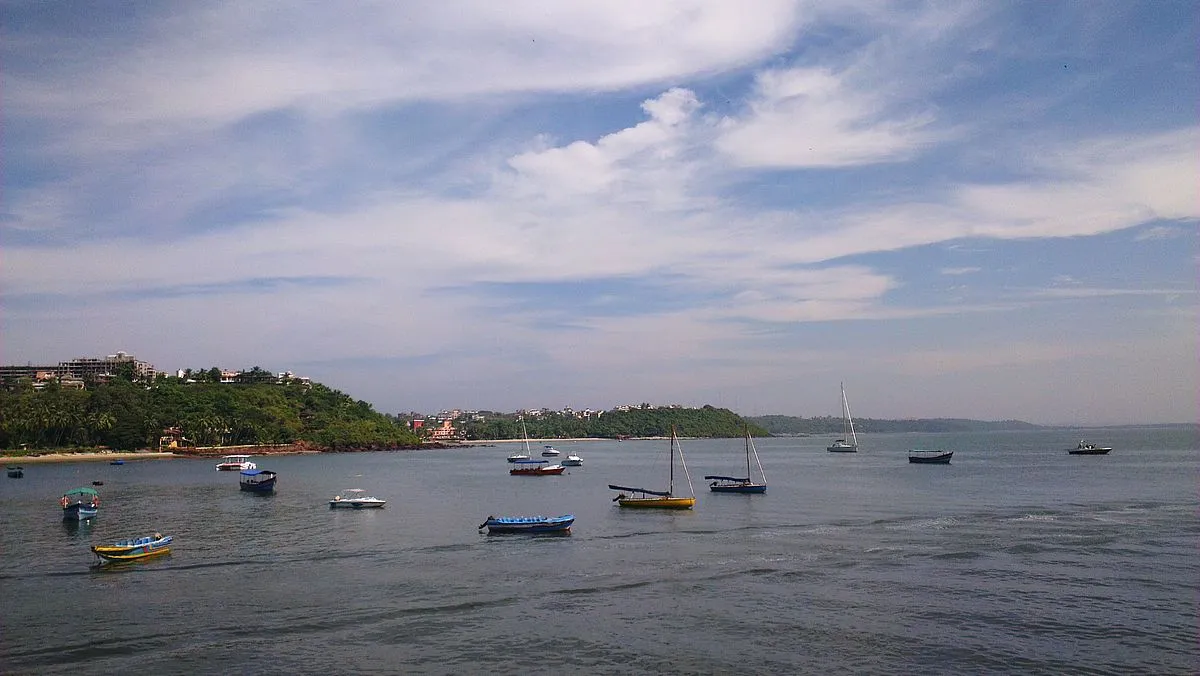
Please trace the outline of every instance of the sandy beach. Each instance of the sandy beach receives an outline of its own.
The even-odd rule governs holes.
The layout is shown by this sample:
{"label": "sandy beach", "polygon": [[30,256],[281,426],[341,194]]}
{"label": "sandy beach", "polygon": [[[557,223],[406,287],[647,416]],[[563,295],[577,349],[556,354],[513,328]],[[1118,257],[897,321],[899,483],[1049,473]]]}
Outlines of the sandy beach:
{"label": "sandy beach", "polygon": [[87,462],[121,460],[144,460],[180,457],[175,454],[168,452],[80,452],[78,453],[49,453],[34,456],[30,455],[18,456],[0,456],[0,461],[9,466],[48,463]]}

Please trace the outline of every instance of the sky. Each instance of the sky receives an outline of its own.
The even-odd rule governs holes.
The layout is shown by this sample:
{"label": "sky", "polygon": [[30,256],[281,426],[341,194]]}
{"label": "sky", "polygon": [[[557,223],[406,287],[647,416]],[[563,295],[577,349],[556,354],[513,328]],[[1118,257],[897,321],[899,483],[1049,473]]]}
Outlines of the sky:
{"label": "sky", "polygon": [[75,3],[9,0],[0,7],[0,356],[5,364],[42,363],[125,351],[162,369],[257,366],[311,377],[387,412],[616,406],[640,402],[723,406],[744,414],[839,415],[841,382],[856,418],[956,417],[1088,425],[1198,421],[1197,293],[1200,143],[1199,13],[1192,2],[944,2],[609,0],[334,4],[244,1]]}

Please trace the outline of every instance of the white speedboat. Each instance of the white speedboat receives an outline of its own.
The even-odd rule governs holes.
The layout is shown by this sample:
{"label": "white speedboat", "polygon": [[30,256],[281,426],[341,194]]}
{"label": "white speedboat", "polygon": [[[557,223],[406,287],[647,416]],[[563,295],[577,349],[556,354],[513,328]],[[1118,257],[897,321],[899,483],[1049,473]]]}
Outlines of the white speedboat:
{"label": "white speedboat", "polygon": [[545,445],[543,450],[540,454],[544,457],[557,457],[561,455],[560,451],[559,451],[550,445]]}
{"label": "white speedboat", "polygon": [[333,499],[329,501],[330,508],[349,508],[353,509],[376,508],[383,508],[387,501],[366,495],[364,489],[348,489],[343,491],[344,495],[338,495]]}
{"label": "white speedboat", "polygon": [[241,471],[257,469],[256,464],[249,460],[250,455],[227,455],[222,457],[222,461],[215,466],[218,471]]}
{"label": "white speedboat", "polygon": [[560,462],[564,466],[582,466],[583,462],[582,457],[572,453]]}

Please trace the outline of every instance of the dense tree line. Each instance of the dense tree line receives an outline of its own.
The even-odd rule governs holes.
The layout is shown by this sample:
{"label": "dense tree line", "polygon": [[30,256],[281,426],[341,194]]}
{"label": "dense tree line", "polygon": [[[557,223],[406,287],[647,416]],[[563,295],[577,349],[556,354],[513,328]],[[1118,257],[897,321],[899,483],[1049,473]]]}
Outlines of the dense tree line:
{"label": "dense tree line", "polygon": [[[728,409],[705,406],[701,408],[638,408],[625,411],[606,411],[601,416],[585,419],[554,412],[525,417],[525,425],[530,438],[615,438],[621,436],[644,437],[669,435],[671,425],[675,425],[678,435],[692,437],[726,438],[743,436],[746,421]],[[481,421],[463,421],[456,424],[466,439],[520,439],[522,435],[520,418],[515,415],[488,415]],[[752,422],[749,427],[752,436],[767,436],[767,431]]]}
{"label": "dense tree line", "polygon": [[102,446],[122,450],[158,447],[163,430],[174,428],[187,445],[208,446],[251,444],[288,444],[302,441],[325,447],[411,445],[421,441],[399,421],[374,411],[369,404],[319,384],[279,383],[269,372],[257,368],[238,384],[220,383],[219,369],[188,371],[185,378],[161,376],[150,382],[134,382],[129,373],[119,374],[107,383],[88,383],[84,390],[62,388],[53,382],[36,391],[28,381],[20,381],[0,390],[0,448],[25,448],[35,449]]}
{"label": "dense tree line", "polygon": [[[907,419],[895,420],[864,418],[854,418],[855,431],[860,433],[947,432],[1016,430],[1037,429],[1038,425],[1016,420],[992,421],[982,421],[966,419]],[[844,429],[842,417],[825,416],[808,418],[779,415],[770,415],[746,418],[774,435],[835,434],[840,435]]]}

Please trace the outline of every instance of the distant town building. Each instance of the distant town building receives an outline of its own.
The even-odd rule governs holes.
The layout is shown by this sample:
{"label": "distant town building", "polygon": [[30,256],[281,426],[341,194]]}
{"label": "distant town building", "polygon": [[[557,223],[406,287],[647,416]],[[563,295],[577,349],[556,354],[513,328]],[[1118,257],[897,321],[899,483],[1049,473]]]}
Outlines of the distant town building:
{"label": "distant town building", "polygon": [[16,365],[0,366],[0,382],[26,378],[43,383],[56,380],[65,385],[82,387],[82,383],[87,380],[104,381],[116,374],[127,365],[132,366],[132,373],[135,378],[144,379],[154,378],[156,372],[154,366],[147,362],[139,360],[122,351],[102,358],[90,358],[84,357],[60,362],[56,365]]}

